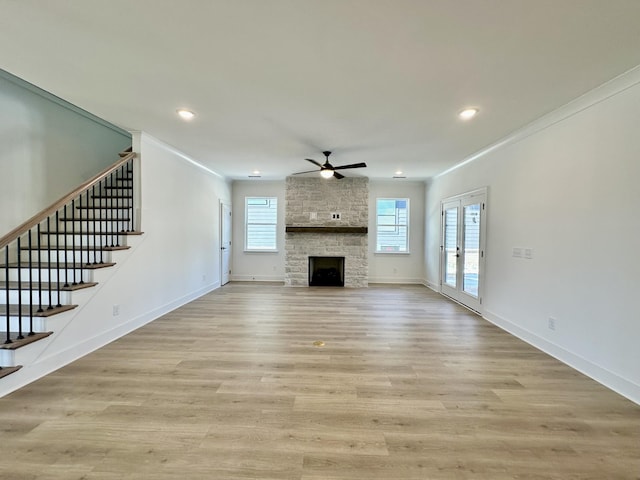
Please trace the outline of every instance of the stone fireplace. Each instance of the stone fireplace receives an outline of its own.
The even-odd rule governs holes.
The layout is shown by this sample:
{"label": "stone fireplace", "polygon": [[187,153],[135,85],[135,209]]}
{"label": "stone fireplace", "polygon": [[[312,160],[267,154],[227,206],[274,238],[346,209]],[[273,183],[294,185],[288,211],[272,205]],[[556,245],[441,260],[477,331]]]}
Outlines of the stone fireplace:
{"label": "stone fireplace", "polygon": [[368,287],[368,179],[360,177],[347,177],[340,180],[333,178],[327,180],[319,178],[288,177],[286,181],[286,195],[285,218],[286,227],[285,242],[285,286],[310,286],[309,257],[344,257],[343,274],[345,287]]}

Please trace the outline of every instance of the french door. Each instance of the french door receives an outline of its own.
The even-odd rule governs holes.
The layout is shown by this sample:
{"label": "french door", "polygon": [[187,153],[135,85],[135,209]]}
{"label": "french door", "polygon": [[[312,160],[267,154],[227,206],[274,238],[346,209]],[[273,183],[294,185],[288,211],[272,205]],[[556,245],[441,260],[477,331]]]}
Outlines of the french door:
{"label": "french door", "polygon": [[441,292],[462,304],[478,312],[482,312],[482,296],[484,261],[484,249],[486,202],[486,189],[482,189],[444,200],[442,204],[441,282]]}

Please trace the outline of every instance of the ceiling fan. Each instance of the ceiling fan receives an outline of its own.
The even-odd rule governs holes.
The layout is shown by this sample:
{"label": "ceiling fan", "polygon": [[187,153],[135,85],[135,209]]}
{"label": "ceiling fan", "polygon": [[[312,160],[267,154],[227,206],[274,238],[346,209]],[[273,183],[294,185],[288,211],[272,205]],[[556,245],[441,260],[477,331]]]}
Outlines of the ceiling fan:
{"label": "ceiling fan", "polygon": [[320,171],[321,177],[326,178],[334,177],[341,180],[345,176],[341,174],[335,170],[340,170],[356,168],[362,168],[367,167],[366,163],[359,163],[347,165],[337,166],[332,166],[329,162],[329,157],[332,152],[330,151],[324,151],[323,154],[326,158],[325,163],[321,164],[315,160],[307,158],[306,160],[321,168],[318,170],[313,170],[295,173],[292,175],[296,175]]}

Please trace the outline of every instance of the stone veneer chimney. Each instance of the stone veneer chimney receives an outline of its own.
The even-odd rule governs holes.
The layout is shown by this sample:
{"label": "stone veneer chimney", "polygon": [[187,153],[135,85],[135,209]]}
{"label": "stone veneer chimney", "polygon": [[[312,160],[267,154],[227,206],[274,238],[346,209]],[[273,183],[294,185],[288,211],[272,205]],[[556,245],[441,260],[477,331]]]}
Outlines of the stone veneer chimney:
{"label": "stone veneer chimney", "polygon": [[[345,257],[345,287],[368,287],[368,233],[343,233],[330,231],[330,227],[368,227],[368,201],[368,178],[359,177],[353,178],[346,177],[340,180],[333,178],[328,179],[297,177],[286,177],[285,210],[285,223],[287,227],[327,227],[327,231],[322,228],[312,233],[285,233],[285,286],[309,286],[308,256],[328,256]],[[334,213],[341,215],[339,219],[331,218]]]}

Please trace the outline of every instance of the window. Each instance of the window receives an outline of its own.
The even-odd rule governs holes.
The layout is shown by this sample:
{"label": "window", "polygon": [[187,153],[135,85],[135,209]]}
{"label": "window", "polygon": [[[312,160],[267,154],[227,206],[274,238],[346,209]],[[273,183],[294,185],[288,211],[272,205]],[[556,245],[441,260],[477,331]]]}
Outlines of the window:
{"label": "window", "polygon": [[275,251],[277,247],[276,243],[277,233],[277,197],[245,197],[245,249],[248,251]]}
{"label": "window", "polygon": [[381,253],[409,253],[408,234],[409,212],[409,199],[405,198],[378,198],[376,202],[376,252]]}

